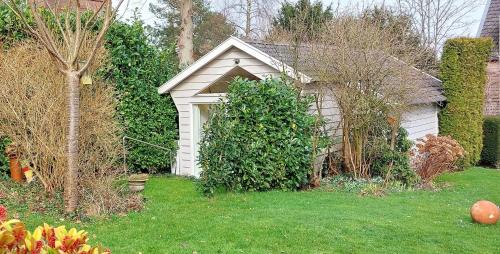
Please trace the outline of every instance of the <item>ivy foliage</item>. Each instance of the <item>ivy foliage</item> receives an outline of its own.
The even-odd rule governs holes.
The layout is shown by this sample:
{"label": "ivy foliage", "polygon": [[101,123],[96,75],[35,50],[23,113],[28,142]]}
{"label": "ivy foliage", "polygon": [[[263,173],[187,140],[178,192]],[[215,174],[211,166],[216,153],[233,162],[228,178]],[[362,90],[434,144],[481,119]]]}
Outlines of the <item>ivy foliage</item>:
{"label": "ivy foliage", "polygon": [[381,142],[380,149],[380,153],[372,166],[372,170],[374,175],[383,177],[385,179],[400,181],[401,182],[408,186],[415,184],[418,180],[418,176],[411,166],[410,151],[414,143],[408,138],[408,132],[401,126],[396,137],[395,147],[392,151],[388,142],[390,139],[390,132],[387,133],[388,138]]}
{"label": "ivy foliage", "polygon": [[119,100],[118,108],[119,118],[124,127],[126,136],[160,146],[169,149],[165,151],[133,140],[127,140],[128,159],[127,164],[132,171],[156,171],[163,172],[168,170],[176,151],[177,130],[177,112],[171,97],[158,94],[157,88],[172,77],[176,72],[176,57],[174,47],[161,51],[149,43],[141,22],[136,20],[131,24],[116,22],[110,29],[106,37],[106,42],[105,46],[108,51],[110,62],[106,72],[108,79],[115,84]]}
{"label": "ivy foliage", "polygon": [[[13,44],[13,43],[27,39],[29,36],[18,17],[14,14],[8,6],[2,2],[0,5],[0,41],[4,46],[8,46]],[[23,9],[27,13],[29,13],[27,9]],[[34,22],[31,18],[28,22]]]}
{"label": "ivy foliage", "polygon": [[465,166],[478,164],[483,145],[483,122],[484,94],[487,77],[486,68],[492,47],[492,40],[488,38],[458,38],[448,40],[445,44],[440,71],[443,83],[444,93],[447,98],[447,105],[440,113],[440,131],[442,135],[450,135],[453,139],[457,140],[467,153],[464,162]]}
{"label": "ivy foliage", "polygon": [[487,165],[495,166],[500,169],[500,116],[489,116],[484,118],[484,145],[481,156],[481,162]]}
{"label": "ivy foliage", "polygon": [[9,159],[5,153],[6,152],[4,152],[6,148],[10,143],[10,139],[6,137],[0,137],[0,179],[5,178],[9,175]]}
{"label": "ivy foliage", "polygon": [[315,129],[315,117],[309,114],[308,110],[311,100],[300,96],[290,83],[276,79],[270,79],[259,81],[250,81],[246,79],[236,78],[229,86],[226,100],[210,108],[210,117],[204,127],[204,135],[200,143],[199,163],[202,169],[201,178],[201,186],[204,192],[210,195],[219,190],[234,191],[265,191],[273,189],[290,190],[295,190],[307,184],[311,166],[313,153],[313,137]]}

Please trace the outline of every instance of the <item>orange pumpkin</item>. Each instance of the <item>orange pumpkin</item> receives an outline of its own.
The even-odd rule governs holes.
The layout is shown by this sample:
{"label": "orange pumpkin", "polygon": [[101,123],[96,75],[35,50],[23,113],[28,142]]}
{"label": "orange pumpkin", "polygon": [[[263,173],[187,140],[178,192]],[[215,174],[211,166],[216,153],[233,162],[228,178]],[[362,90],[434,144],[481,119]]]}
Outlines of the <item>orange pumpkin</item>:
{"label": "orange pumpkin", "polygon": [[500,210],[497,205],[489,201],[482,200],[477,202],[472,206],[470,211],[472,219],[476,222],[482,224],[496,224],[500,217]]}

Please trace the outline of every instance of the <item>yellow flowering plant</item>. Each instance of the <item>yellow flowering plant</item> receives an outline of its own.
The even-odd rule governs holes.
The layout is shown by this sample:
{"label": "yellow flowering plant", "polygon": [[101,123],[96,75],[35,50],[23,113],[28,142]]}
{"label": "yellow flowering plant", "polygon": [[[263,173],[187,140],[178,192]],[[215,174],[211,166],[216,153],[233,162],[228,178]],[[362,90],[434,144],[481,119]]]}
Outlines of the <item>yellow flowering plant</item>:
{"label": "yellow flowering plant", "polygon": [[93,247],[87,244],[88,241],[87,232],[82,230],[78,231],[74,228],[67,230],[65,226],[53,227],[47,224],[38,227],[32,232],[27,231],[24,224],[19,220],[15,219],[7,220],[7,209],[0,205],[0,254],[77,254],[110,254],[110,251],[99,246]]}

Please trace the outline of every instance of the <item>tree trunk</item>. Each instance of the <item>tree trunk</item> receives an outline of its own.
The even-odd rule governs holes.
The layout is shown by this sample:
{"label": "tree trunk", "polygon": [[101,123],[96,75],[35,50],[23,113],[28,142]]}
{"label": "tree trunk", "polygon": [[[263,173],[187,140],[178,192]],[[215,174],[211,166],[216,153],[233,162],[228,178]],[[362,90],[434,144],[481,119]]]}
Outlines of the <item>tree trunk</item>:
{"label": "tree trunk", "polygon": [[180,10],[181,16],[181,22],[180,33],[178,41],[179,53],[179,64],[180,68],[184,68],[188,66],[194,62],[193,53],[193,32],[192,9],[193,7],[192,0],[181,0],[181,6]]}
{"label": "tree trunk", "polygon": [[67,73],[68,95],[69,121],[68,144],[68,156],[67,154],[68,166],[64,187],[65,211],[67,214],[75,211],[78,205],[78,186],[77,182],[78,178],[79,144],[78,138],[79,138],[80,105],[80,75],[75,71],[70,71]]}
{"label": "tree trunk", "polygon": [[252,8],[252,0],[247,0],[246,16],[246,20],[245,35],[246,39],[250,39],[251,37],[251,26]]}

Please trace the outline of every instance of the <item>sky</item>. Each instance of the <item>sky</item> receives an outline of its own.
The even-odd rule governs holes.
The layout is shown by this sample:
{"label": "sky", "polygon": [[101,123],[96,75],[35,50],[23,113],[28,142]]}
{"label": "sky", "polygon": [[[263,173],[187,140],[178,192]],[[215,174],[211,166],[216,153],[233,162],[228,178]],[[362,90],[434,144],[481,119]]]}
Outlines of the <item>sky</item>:
{"label": "sky", "polygon": [[[146,24],[150,25],[154,25],[155,21],[158,21],[150,11],[149,8],[149,3],[155,3],[159,0],[125,0],[120,10],[121,18],[125,20],[129,18],[133,15],[133,10],[137,8],[141,14],[141,18]],[[476,36],[484,10],[487,0],[477,0],[481,1],[481,5],[474,11],[470,13],[466,18],[472,24],[468,27],[455,32],[457,36]],[[322,0],[326,6],[333,2],[335,6],[338,2],[341,7],[353,6],[357,5],[361,5],[369,1],[364,0],[338,0],[334,1],[330,0]],[[395,0],[369,0],[370,3],[384,4],[384,3],[389,5],[395,2]],[[207,0],[214,8],[218,8],[223,1],[219,0]],[[293,3],[293,0],[289,1]]]}

